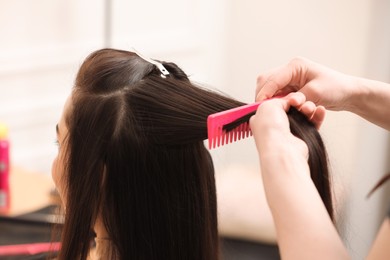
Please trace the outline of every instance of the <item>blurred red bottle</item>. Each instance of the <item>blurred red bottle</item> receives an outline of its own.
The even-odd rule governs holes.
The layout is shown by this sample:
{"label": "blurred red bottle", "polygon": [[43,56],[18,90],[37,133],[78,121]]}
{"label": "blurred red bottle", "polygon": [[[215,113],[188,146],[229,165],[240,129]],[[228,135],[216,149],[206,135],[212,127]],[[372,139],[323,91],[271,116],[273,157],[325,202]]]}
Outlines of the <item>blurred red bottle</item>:
{"label": "blurred red bottle", "polygon": [[0,124],[0,213],[8,213],[10,206],[10,199],[9,178],[9,148],[10,146],[8,138],[8,129],[4,124]]}

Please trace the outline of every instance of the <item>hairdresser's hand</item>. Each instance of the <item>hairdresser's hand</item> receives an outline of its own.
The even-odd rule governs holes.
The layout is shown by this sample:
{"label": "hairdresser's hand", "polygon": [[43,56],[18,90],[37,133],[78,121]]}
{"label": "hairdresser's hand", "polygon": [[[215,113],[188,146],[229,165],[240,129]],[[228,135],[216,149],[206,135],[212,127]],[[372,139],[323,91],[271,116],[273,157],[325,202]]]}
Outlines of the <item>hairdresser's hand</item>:
{"label": "hairdresser's hand", "polygon": [[301,112],[306,115],[307,118],[314,124],[317,129],[318,130],[323,122],[325,115],[326,111],[324,107],[322,106],[316,106],[313,102],[309,101],[306,101],[306,99],[305,95],[300,92],[293,92],[282,98],[282,99],[286,100],[289,105],[293,106],[299,110]]}
{"label": "hairdresser's hand", "polygon": [[342,243],[310,176],[308,161],[308,148],[304,142],[292,135],[286,112],[291,104],[288,99],[276,98],[264,102],[258,109],[256,114],[249,120],[259,154],[262,178],[267,201],[274,220],[280,252],[283,259],[316,259],[320,255],[324,259],[348,259],[347,252]]}
{"label": "hairdresser's hand", "polygon": [[293,174],[299,174],[303,173],[309,175],[309,170],[307,161],[308,157],[308,147],[302,140],[296,137],[291,133],[288,118],[286,112],[291,105],[288,99],[280,98],[276,98],[265,102],[258,108],[257,112],[250,120],[250,124],[255,140],[259,155],[262,174],[271,175],[277,174],[276,175],[292,173]]}
{"label": "hairdresser's hand", "polygon": [[286,94],[292,92],[299,91],[305,94],[306,98],[318,106],[321,105],[328,109],[337,111],[346,109],[351,101],[350,97],[356,90],[353,76],[346,75],[323,66],[303,58],[295,58],[286,65],[269,71],[262,74],[257,78],[256,100],[259,101],[273,96],[279,94]]}

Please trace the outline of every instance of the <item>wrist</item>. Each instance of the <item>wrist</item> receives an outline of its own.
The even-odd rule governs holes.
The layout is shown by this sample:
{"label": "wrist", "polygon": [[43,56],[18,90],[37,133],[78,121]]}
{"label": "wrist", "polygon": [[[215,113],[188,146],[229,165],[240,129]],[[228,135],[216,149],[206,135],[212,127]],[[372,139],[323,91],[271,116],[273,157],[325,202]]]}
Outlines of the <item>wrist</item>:
{"label": "wrist", "polygon": [[352,84],[351,91],[349,98],[348,97],[345,103],[346,103],[345,110],[352,112],[356,114],[361,114],[360,109],[365,106],[361,105],[367,103],[367,99],[369,99],[370,93],[370,80],[363,78],[357,77],[353,77],[352,75],[351,80]]}
{"label": "wrist", "polygon": [[308,165],[306,156],[302,153],[298,152],[298,150],[284,143],[285,144],[274,144],[273,147],[269,147],[259,152],[259,156],[261,168],[261,170],[263,177],[267,176],[272,179],[277,179],[281,178],[285,180],[292,178],[310,178],[310,171]]}

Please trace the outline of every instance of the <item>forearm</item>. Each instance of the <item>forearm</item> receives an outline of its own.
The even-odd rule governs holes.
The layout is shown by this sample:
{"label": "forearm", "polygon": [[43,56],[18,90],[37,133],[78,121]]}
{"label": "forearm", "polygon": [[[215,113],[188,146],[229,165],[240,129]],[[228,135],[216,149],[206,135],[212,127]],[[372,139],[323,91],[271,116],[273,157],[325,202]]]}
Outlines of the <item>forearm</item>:
{"label": "forearm", "polygon": [[388,244],[390,240],[390,219],[387,217],[382,224],[382,225],[377,236],[369,253],[366,259],[369,260],[386,259],[390,259],[390,253],[388,249]]}
{"label": "forearm", "polygon": [[292,134],[286,113],[288,102],[282,99],[274,99],[263,103],[258,109],[256,115],[251,118],[250,125],[255,139],[260,161],[261,170],[266,197],[272,213],[276,228],[277,238],[282,258],[287,259],[348,259],[348,254],[338,234],[310,177],[310,169],[307,161],[309,154],[307,144]]}
{"label": "forearm", "polygon": [[[294,159],[288,158],[288,154],[285,156],[281,155],[279,158],[274,155],[267,157],[267,154],[261,158],[261,166],[266,195],[275,222],[279,247],[283,259],[349,259],[348,254],[333,224],[330,219],[326,210],[315,187],[310,178],[309,173],[307,168],[303,168],[297,163],[293,163]],[[266,160],[276,160],[277,164],[274,162],[269,162]],[[298,168],[302,169],[297,174]]]}
{"label": "forearm", "polygon": [[354,78],[356,90],[351,96],[349,104],[346,108],[347,110],[356,114],[375,124],[388,130],[390,130],[390,84],[372,80],[361,78]]}

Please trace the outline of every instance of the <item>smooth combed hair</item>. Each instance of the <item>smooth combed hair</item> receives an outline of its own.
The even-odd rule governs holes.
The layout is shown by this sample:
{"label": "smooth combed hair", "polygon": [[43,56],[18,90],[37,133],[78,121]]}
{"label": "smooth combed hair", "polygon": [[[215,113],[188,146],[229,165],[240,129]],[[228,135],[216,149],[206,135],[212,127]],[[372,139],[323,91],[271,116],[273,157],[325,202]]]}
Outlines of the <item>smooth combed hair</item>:
{"label": "smooth combed hair", "polygon": [[[210,155],[203,142],[207,137],[207,119],[208,115],[245,104],[222,95],[202,88],[191,83],[183,71],[176,64],[163,62],[170,75],[165,78],[161,77],[160,72],[155,66],[132,52],[108,49],[93,52],[82,64],[77,76],[72,94],[71,107],[65,117],[69,132],[66,141],[65,170],[66,214],[62,234],[62,247],[58,259],[86,259],[90,248],[91,231],[98,216],[102,218],[112,244],[111,253],[118,259],[127,259],[214,260],[219,259],[219,248],[217,226],[216,195],[213,164]],[[318,182],[314,181],[330,213],[332,212],[326,163],[326,154],[318,133],[305,117],[298,113],[290,116],[292,129],[298,129],[295,134],[308,143],[310,153],[309,159],[313,179],[323,179]]]}
{"label": "smooth combed hair", "polygon": [[331,177],[329,173],[327,152],[325,146],[319,133],[312,122],[307,119],[306,116],[293,107],[292,106],[288,112],[290,127],[292,134],[301,139],[307,144],[309,152],[309,157],[308,161],[311,178],[323,202],[332,221],[334,221],[334,213],[332,196],[331,185]]}

